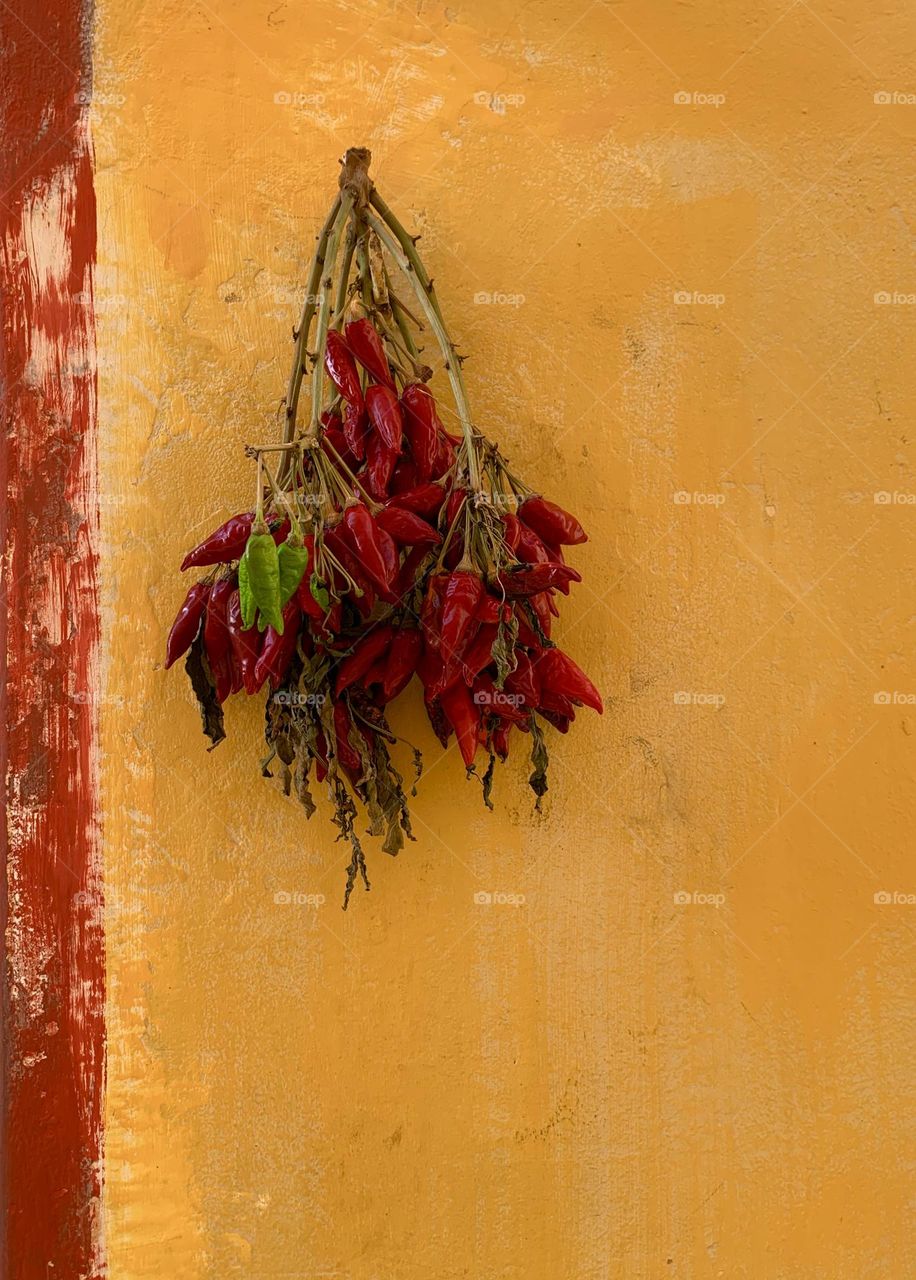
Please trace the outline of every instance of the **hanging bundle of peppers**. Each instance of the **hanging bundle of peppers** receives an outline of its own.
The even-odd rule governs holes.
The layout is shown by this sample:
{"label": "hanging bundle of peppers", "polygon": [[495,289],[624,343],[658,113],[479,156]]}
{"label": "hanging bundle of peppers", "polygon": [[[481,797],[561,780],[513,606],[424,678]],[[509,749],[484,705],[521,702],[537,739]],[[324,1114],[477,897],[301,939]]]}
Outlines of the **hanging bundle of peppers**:
{"label": "hanging bundle of peppers", "polygon": [[[581,576],[565,562],[563,549],[587,540],[579,520],[517,479],[500,452],[472,423],[459,358],[444,325],[436,294],[410,237],[368,178],[369,151],[351,148],[344,158],[338,195],[320,234],[298,326],[281,443],[246,447],[257,466],[254,509],[232,516],[185,556],[181,568],[208,567],[207,576],[191,586],[168,637],[166,667],[183,656],[213,745],[224,736],[222,705],[233,693],[267,690],[265,775],[279,767],[284,789],[313,814],[312,782],[326,786],[340,836],[351,844],[344,907],[358,878],[370,887],[358,825],[361,806],[386,852],[396,854],[412,834],[403,780],[388,750],[395,741],[385,710],[416,675],[433,729],[445,748],[453,736],[469,774],[484,756],[483,793],[489,807],[495,760],[506,761],[513,737],[528,736],[537,804],[548,788],[544,724],[566,733],[582,705],[602,712],[601,696],[587,675],[550,639],[558,592],[566,595]],[[432,334],[453,395],[459,435],[447,431],[428,383],[434,372],[422,359],[421,338]],[[391,266],[413,295],[410,306],[393,287]],[[307,376],[311,403],[300,427],[300,396]]]}

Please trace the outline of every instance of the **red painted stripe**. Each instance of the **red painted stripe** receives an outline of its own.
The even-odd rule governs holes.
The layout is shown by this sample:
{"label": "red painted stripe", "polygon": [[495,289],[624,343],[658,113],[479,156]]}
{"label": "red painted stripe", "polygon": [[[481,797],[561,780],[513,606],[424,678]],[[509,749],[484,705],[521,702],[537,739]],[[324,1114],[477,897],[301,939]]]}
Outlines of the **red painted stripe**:
{"label": "red painted stripe", "polygon": [[0,457],[7,497],[2,524],[4,602],[0,602],[0,641],[5,693],[2,760],[7,802],[2,834],[5,848],[2,1149],[3,1275],[15,1280],[78,1280],[104,1275],[99,1224],[104,1053],[104,969],[95,751],[96,658],[98,645],[95,366],[92,284],[96,242],[95,203],[85,104],[90,86],[91,0],[2,0],[0,11],[0,292],[3,302],[3,428]]}

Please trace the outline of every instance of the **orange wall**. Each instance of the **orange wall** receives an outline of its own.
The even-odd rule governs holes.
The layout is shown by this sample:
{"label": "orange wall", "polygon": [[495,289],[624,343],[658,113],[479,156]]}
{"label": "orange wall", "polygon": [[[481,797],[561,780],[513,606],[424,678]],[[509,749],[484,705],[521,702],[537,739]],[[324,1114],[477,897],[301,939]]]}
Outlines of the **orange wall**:
{"label": "orange wall", "polygon": [[[903,5],[791,4],[384,3],[103,4],[98,12],[94,123],[100,207],[99,301],[107,649],[102,717],[110,1040],[105,1220],[112,1279],[289,1276],[412,1280],[459,1277],[852,1280],[913,1274],[916,1260],[904,1231],[902,1104],[909,1053],[901,994],[914,907],[874,895],[911,892],[912,706],[875,693],[913,694],[912,609],[904,576],[916,514],[904,499],[876,503],[875,492],[911,493],[912,305],[874,295],[912,290],[914,105],[873,96],[911,90],[913,28]],[[373,890],[340,913],[344,858],[324,813],[310,823],[259,774],[261,706],[231,707],[228,741],[208,755],[181,671],[161,672],[164,633],[183,593],[176,568],[184,548],[249,499],[253,479],[241,446],[273,434],[308,257],[336,181],[336,159],[351,143],[371,146],[379,189],[415,229],[463,351],[473,413],[526,474],[580,514],[593,536],[573,557],[586,578],[567,603],[558,638],[596,677],[610,708],[551,738],[554,783],[542,817],[533,814],[522,759],[499,774],[493,815],[436,745],[412,693],[393,721],[426,749],[428,772],[414,806],[419,841],[395,861],[372,855]],[[320,908],[274,905],[279,889],[326,896]],[[478,905],[475,893],[523,894],[522,905]],[[477,293],[523,296],[519,305],[474,303]]]}

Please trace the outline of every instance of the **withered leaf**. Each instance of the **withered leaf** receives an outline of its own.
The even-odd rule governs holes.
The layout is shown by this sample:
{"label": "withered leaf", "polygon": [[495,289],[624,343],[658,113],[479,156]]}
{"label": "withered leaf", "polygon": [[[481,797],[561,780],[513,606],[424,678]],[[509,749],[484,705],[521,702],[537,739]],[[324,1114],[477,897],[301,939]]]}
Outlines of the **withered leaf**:
{"label": "withered leaf", "polygon": [[185,667],[201,713],[203,732],[211,741],[210,751],[226,737],[222,708],[216,696],[216,686],[204,649],[202,627],[192,644],[185,661]]}

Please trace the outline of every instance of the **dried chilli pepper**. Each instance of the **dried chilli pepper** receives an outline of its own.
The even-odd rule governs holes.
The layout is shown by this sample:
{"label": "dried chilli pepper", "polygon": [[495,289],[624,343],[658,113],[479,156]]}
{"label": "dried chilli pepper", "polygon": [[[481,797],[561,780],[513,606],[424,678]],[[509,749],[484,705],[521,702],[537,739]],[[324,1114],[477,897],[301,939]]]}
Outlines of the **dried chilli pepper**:
{"label": "dried chilli pepper", "polygon": [[167,641],[165,669],[167,669],[188,651],[197,635],[210,592],[210,586],[204,582],[199,582],[192,585],[188,591],[170,630]]}
{"label": "dried chilli pepper", "polygon": [[327,342],[325,360],[325,367],[343,399],[347,402],[361,408],[363,403],[363,396],[358,372],[347,343],[338,331],[330,330],[327,335]]}
{"label": "dried chilli pepper", "polygon": [[378,383],[390,388],[395,387],[389,364],[380,335],[368,319],[361,318],[346,324],[345,329],[346,342],[353,355],[374,379]]}
{"label": "dried chilli pepper", "polygon": [[580,544],[587,541],[587,535],[581,524],[575,517],[555,503],[541,496],[528,497],[520,506],[518,513],[521,519],[531,527],[545,542],[553,544],[570,545]]}

